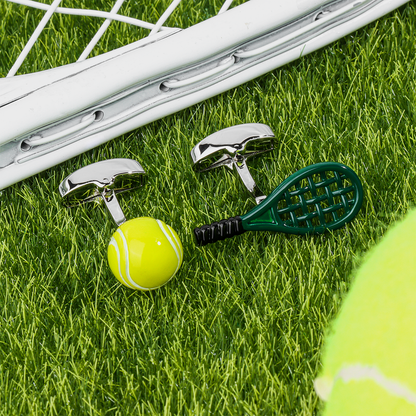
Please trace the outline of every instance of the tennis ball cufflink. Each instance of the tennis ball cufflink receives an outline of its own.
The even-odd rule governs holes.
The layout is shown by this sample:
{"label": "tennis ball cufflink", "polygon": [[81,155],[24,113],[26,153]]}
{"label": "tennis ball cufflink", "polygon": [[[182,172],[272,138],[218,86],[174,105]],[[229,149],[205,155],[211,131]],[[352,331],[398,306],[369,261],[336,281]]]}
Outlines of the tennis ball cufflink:
{"label": "tennis ball cufflink", "polygon": [[145,290],[152,290],[162,286],[172,279],[179,269],[183,260],[183,250],[181,242],[177,234],[170,226],[159,220],[147,217],[141,217],[127,221],[116,197],[117,194],[139,188],[144,184],[145,171],[138,162],[130,159],[112,159],[95,163],[82,168],[68,176],[59,186],[60,195],[64,198],[66,205],[70,207],[93,201],[103,201],[118,227],[111,238],[107,252],[110,269],[118,280],[124,285],[132,289]]}
{"label": "tennis ball cufflink", "polygon": [[318,163],[299,170],[287,178],[266,197],[259,189],[249,171],[245,160],[275,149],[275,136],[268,126],[261,124],[244,124],[225,129],[206,137],[192,149],[191,156],[195,168],[202,172],[221,166],[226,166],[237,171],[245,186],[255,199],[257,206],[247,213],[196,228],[194,232],[197,244],[201,246],[238,235],[248,231],[274,231],[292,234],[319,234],[329,230],[338,229],[354,219],[361,207],[363,199],[363,189],[360,181],[355,172],[345,165],[334,162]]}
{"label": "tennis ball cufflink", "polygon": [[162,221],[147,217],[140,217],[121,224],[110,240],[108,248],[108,258],[110,267],[113,273],[122,284],[133,289],[146,290],[151,290],[162,286],[170,280],[180,268],[183,258],[183,249],[177,233],[168,225]]}

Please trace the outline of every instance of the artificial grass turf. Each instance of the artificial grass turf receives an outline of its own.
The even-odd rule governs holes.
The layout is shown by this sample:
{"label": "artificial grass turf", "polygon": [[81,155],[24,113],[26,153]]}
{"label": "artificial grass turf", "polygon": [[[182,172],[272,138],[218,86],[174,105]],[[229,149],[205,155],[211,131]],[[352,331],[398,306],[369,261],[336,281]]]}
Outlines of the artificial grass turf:
{"label": "artificial grass turf", "polygon": [[[415,107],[416,71],[415,36],[416,6],[413,2],[332,45],[233,90],[141,128],[13,186],[1,191],[0,264],[0,414],[9,415],[205,414],[232,415],[316,415],[320,407],[312,386],[320,365],[320,350],[328,323],[337,312],[350,283],[349,273],[359,265],[361,256],[380,239],[388,227],[415,205],[416,191]],[[269,192],[295,170],[320,161],[344,162],[359,174],[365,190],[365,202],[356,220],[342,229],[322,236],[304,237],[267,233],[250,233],[206,247],[195,248],[191,230],[196,226],[247,212],[254,204],[236,176],[224,169],[198,174],[191,169],[190,150],[199,140],[227,126],[251,122],[268,123],[279,139],[279,149],[249,162],[251,172],[262,189]],[[159,218],[174,227],[182,239],[185,253],[184,264],[174,280],[159,290],[150,293],[134,292],[119,285],[107,266],[105,253],[114,225],[102,206],[88,205],[69,210],[62,206],[58,191],[59,181],[79,167],[116,156],[137,159],[149,173],[146,187],[118,198],[127,218],[146,215]],[[22,72],[55,66],[55,59],[74,61],[93,32],[89,27],[71,31],[78,19],[71,17],[56,17],[54,31],[37,43]],[[23,8],[1,2],[0,7],[0,74],[4,76],[22,46],[16,43],[17,32],[30,33],[39,11],[20,21],[7,13]],[[112,24],[102,46],[109,49],[129,40],[137,33],[123,24]],[[61,19],[71,35],[59,39]]]}

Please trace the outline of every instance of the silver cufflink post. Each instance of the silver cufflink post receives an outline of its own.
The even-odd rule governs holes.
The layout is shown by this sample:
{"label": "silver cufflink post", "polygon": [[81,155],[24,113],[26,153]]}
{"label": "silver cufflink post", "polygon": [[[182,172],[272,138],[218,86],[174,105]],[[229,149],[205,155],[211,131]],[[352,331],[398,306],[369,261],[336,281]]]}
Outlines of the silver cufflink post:
{"label": "silver cufflink post", "polygon": [[143,186],[145,179],[145,172],[139,162],[131,159],[124,159],[120,158],[107,160],[95,163],[82,168],[76,171],[63,180],[59,187],[59,192],[64,199],[67,206],[75,206],[89,202],[103,200],[114,220],[118,226],[124,223],[126,219],[117,199],[115,195]]}
{"label": "silver cufflink post", "polygon": [[275,147],[276,138],[269,126],[263,124],[251,123],[233,126],[219,131],[207,137],[199,142],[191,151],[191,155],[195,168],[201,172],[223,166],[236,170],[248,190],[253,196],[258,204],[262,202],[266,197],[262,191],[258,187],[249,171],[246,160],[257,155],[273,150]]}

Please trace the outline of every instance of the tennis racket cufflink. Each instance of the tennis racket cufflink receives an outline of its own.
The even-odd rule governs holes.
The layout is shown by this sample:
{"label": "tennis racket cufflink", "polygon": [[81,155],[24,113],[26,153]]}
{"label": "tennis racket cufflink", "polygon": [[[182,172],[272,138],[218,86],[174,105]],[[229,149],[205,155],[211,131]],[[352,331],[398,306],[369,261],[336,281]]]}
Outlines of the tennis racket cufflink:
{"label": "tennis racket cufflink", "polygon": [[[258,149],[247,151],[247,144],[267,138],[273,143],[271,130],[267,126],[249,124],[223,130],[202,140],[191,152],[193,163],[202,166],[202,171],[225,165],[231,167],[235,167],[249,190],[247,183],[254,183],[253,192],[258,205],[247,213],[199,227],[194,230],[197,245],[202,246],[239,235],[247,231],[273,231],[291,234],[319,234],[329,230],[338,229],[354,219],[361,207],[363,199],[363,191],[361,181],[353,170],[342,164],[334,162],[318,163],[299,170],[287,178],[266,197],[261,196],[245,164],[245,159],[264,152]],[[212,155],[222,152],[218,160],[211,162]],[[253,136],[253,130],[258,134]],[[243,167],[240,171],[239,164]]]}
{"label": "tennis racket cufflink", "polygon": [[173,229],[162,221],[147,217],[141,217],[126,221],[124,214],[118,202],[116,195],[120,193],[136,189],[143,186],[145,181],[145,171],[137,161],[129,159],[112,159],[95,163],[82,168],[73,173],[63,180],[59,187],[59,191],[67,206],[71,207],[94,201],[104,201],[118,227],[110,241],[107,252],[110,268],[117,279],[124,285],[132,289],[145,290],[151,290],[163,286],[178,272],[183,260],[183,249],[180,239]]}

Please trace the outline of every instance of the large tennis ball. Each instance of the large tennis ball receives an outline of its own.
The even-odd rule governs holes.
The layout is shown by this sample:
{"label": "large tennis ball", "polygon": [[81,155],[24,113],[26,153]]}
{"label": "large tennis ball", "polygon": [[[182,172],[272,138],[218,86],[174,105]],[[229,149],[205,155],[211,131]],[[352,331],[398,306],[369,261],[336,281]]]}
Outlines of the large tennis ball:
{"label": "large tennis ball", "polygon": [[320,376],[315,382],[315,388],[319,396],[326,401],[324,416],[416,416],[416,212],[412,212],[400,223],[390,230],[377,246],[369,254],[356,275],[326,342],[323,354],[323,368]]}
{"label": "large tennis ball", "polygon": [[140,217],[123,223],[112,236],[108,248],[108,259],[111,270],[118,280],[124,285],[132,289],[147,290],[155,289],[167,283],[176,273],[182,264],[183,256],[183,248],[177,233],[168,225],[161,221],[146,217]]}

